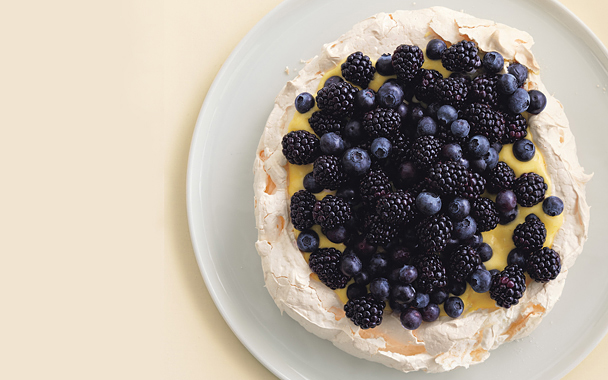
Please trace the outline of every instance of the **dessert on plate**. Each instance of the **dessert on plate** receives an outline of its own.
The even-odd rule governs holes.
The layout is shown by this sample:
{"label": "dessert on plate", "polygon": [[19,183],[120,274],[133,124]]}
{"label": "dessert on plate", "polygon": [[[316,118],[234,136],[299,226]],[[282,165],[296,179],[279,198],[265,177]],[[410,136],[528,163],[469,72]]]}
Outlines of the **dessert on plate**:
{"label": "dessert on plate", "polygon": [[308,330],[353,355],[405,371],[441,372],[482,362],[502,343],[529,335],[559,298],[566,278],[587,237],[589,214],[584,188],[589,178],[578,163],[575,142],[562,106],[541,83],[541,68],[531,52],[532,37],[523,31],[441,7],[378,14],[359,23],[335,42],[329,42],[278,95],[260,140],[254,165],[255,210],[258,233],[256,248],[261,256],[266,287],[278,306]]}

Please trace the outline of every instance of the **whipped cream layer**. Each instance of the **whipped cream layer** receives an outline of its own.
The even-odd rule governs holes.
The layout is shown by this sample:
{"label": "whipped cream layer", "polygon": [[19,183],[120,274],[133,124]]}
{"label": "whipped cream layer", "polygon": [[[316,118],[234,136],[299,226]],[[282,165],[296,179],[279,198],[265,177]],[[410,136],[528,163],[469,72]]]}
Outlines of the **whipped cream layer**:
{"label": "whipped cream layer", "polygon": [[[440,372],[481,362],[489,356],[489,351],[507,341],[527,336],[551,309],[561,294],[568,271],[581,251],[587,236],[590,209],[585,200],[584,186],[590,178],[578,163],[575,142],[562,106],[547,90],[540,80],[540,68],[531,51],[533,40],[528,33],[500,24],[441,7],[433,7],[428,9],[377,14],[359,23],[336,41],[324,45],[321,54],[310,60],[295,79],[287,83],[277,97],[259,144],[254,164],[255,211],[258,236],[256,247],[261,257],[266,287],[279,308],[296,320],[309,331],[355,356],[382,363],[405,372],[420,370],[431,372]],[[281,141],[295,112],[294,99],[301,92],[315,93],[322,75],[353,52],[360,51],[375,60],[383,53],[392,53],[399,44],[411,44],[424,48],[432,38],[440,38],[449,43],[456,43],[463,39],[474,40],[482,51],[496,51],[503,55],[507,64],[516,61],[530,68],[526,89],[538,89],[547,96],[547,106],[542,113],[529,117],[529,128],[538,150],[542,153],[557,196],[564,201],[564,224],[554,239],[553,247],[562,257],[562,270],[557,279],[545,284],[531,282],[519,304],[508,309],[489,310],[480,309],[459,318],[440,317],[437,321],[423,324],[415,331],[406,330],[401,325],[397,316],[386,313],[382,324],[374,329],[362,330],[345,317],[342,303],[336,293],[318,281],[311,279],[311,271],[302,253],[298,250],[289,216],[289,205],[287,161],[282,153]]]}

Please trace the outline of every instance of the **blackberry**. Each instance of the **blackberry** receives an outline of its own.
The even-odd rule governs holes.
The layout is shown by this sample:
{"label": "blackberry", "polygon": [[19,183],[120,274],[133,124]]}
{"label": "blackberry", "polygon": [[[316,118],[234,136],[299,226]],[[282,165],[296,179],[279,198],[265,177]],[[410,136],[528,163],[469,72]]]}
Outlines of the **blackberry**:
{"label": "blackberry", "polygon": [[467,120],[471,128],[471,135],[482,135],[488,138],[491,143],[500,142],[505,134],[506,130],[506,123],[504,114],[498,111],[495,111],[490,105],[479,103],[474,103],[463,109],[463,119]]}
{"label": "blackberry", "polygon": [[410,155],[412,160],[416,166],[420,169],[426,170],[430,168],[432,164],[438,160],[440,150],[442,145],[440,140],[433,136],[423,136],[418,138],[411,144]]}
{"label": "blackberry", "polygon": [[434,87],[435,99],[440,103],[450,105],[458,109],[462,108],[467,100],[469,91],[469,85],[465,78],[455,77],[447,77],[449,78],[438,79]]}
{"label": "blackberry", "polygon": [[297,165],[304,165],[312,163],[320,155],[320,143],[318,137],[309,132],[304,130],[298,130],[287,133],[282,140],[282,151],[288,162]]}
{"label": "blackberry", "polygon": [[318,91],[316,99],[319,109],[329,114],[340,117],[348,117],[352,115],[354,111],[355,95],[359,90],[347,82],[338,82],[322,88]]}
{"label": "blackberry", "polygon": [[334,248],[319,248],[310,254],[309,261],[309,267],[319,278],[325,285],[332,289],[340,289],[345,287],[350,278],[350,277],[343,274],[340,268],[340,263],[342,255],[342,252]]}
{"label": "blackberry", "polygon": [[498,105],[499,99],[499,94],[497,90],[497,84],[498,80],[496,75],[481,74],[472,80],[469,96],[469,101],[479,103],[483,103],[495,107]]}
{"label": "blackberry", "polygon": [[365,221],[365,229],[366,233],[365,238],[368,243],[375,245],[385,246],[392,242],[397,237],[398,231],[398,225],[386,221],[376,214],[369,214]]}
{"label": "blackberry", "polygon": [[313,209],[317,201],[315,195],[306,190],[300,190],[291,196],[290,209],[290,214],[291,220],[295,228],[301,231],[305,230],[311,227],[315,224],[313,216]]}
{"label": "blackberry", "polygon": [[326,195],[321,201],[317,201],[313,209],[313,217],[316,223],[320,225],[323,228],[328,229],[332,229],[345,224],[352,216],[351,206],[342,198],[331,195]]}
{"label": "blackberry", "polygon": [[410,45],[400,45],[395,50],[392,56],[392,64],[398,79],[403,83],[408,83],[417,75],[424,62],[424,55],[422,51],[418,46]]}
{"label": "blackberry", "polygon": [[530,207],[535,205],[544,200],[546,191],[548,187],[543,177],[533,172],[525,173],[515,180],[513,187],[513,190],[516,195],[519,204],[525,207]]}
{"label": "blackberry", "polygon": [[405,192],[402,190],[396,190],[395,192],[387,194],[379,198],[376,205],[376,211],[383,221],[393,224],[397,224],[401,225],[412,221],[415,216],[416,210],[415,203],[415,199],[409,192]]}
{"label": "blackberry", "polygon": [[495,194],[503,190],[510,190],[513,188],[513,184],[516,178],[515,174],[512,168],[506,163],[500,160],[497,165],[492,169],[488,172],[487,178],[486,189],[491,193]]}
{"label": "blackberry", "polygon": [[420,222],[416,227],[416,234],[424,249],[428,252],[441,252],[446,247],[447,243],[450,238],[453,227],[451,220],[447,216],[442,213],[439,213],[428,217]]}
{"label": "blackberry", "polygon": [[379,137],[384,137],[389,138],[399,130],[401,123],[401,118],[395,110],[384,108],[377,108],[364,114],[363,119],[363,128],[372,139]]}
{"label": "blackberry", "polygon": [[481,67],[482,63],[478,55],[478,49],[475,43],[471,41],[462,40],[446,49],[442,52],[442,56],[441,58],[442,64],[447,70],[455,72],[472,72]]}
{"label": "blackberry", "polygon": [[391,142],[392,146],[391,158],[392,162],[397,164],[408,160],[409,158],[408,154],[411,142],[410,139],[400,132],[396,132],[388,138]]}
{"label": "blackberry", "polygon": [[458,163],[451,161],[435,163],[428,171],[428,176],[432,188],[433,188],[442,195],[452,195],[457,196],[462,195],[465,193],[469,180],[469,174],[468,170]]}
{"label": "blackberry", "polygon": [[499,214],[496,208],[495,204],[490,198],[480,197],[472,201],[471,215],[477,223],[477,227],[479,232],[489,231],[493,229],[498,225],[499,219]]}
{"label": "blackberry", "polygon": [[492,281],[490,289],[490,297],[496,301],[497,306],[505,308],[509,308],[513,305],[517,305],[519,301],[526,289],[524,270],[517,265],[508,265],[504,270],[492,277]]}
{"label": "blackberry", "polygon": [[345,123],[343,119],[338,117],[333,116],[320,111],[315,111],[308,120],[309,123],[316,135],[321,136],[326,133],[330,132],[334,132],[340,134]]}
{"label": "blackberry", "polygon": [[366,329],[373,328],[381,324],[383,315],[383,312],[386,305],[385,302],[377,300],[370,294],[366,294],[366,295],[352,299],[351,299],[345,304],[344,309],[346,315],[354,324],[362,329]]}
{"label": "blackberry", "polygon": [[341,67],[342,76],[348,81],[363,88],[367,87],[369,83],[373,78],[376,70],[369,57],[360,52],[351,53]]}
{"label": "blackberry", "polygon": [[415,79],[414,93],[417,99],[428,104],[430,104],[437,100],[437,96],[435,88],[438,81],[443,79],[443,75],[437,71],[433,70],[421,69]]}
{"label": "blackberry", "polygon": [[456,281],[462,283],[466,282],[468,278],[477,268],[482,263],[480,257],[474,248],[467,246],[459,246],[452,254],[450,258],[449,274],[450,280]]}
{"label": "blackberry", "polygon": [[359,192],[364,202],[371,206],[375,205],[379,197],[392,191],[391,183],[387,175],[380,168],[371,168],[363,177],[360,182],[359,188]]}
{"label": "blackberry", "polygon": [[469,177],[467,186],[465,190],[462,195],[464,197],[468,199],[474,199],[479,198],[483,194],[485,190],[486,182],[485,178],[480,175],[479,173],[475,172],[469,172]]}
{"label": "blackberry", "polygon": [[342,165],[339,158],[335,156],[323,155],[315,159],[313,166],[313,177],[317,184],[324,187],[324,189],[335,190],[341,185],[346,182],[346,176],[343,171]]}
{"label": "blackberry", "polygon": [[526,137],[527,135],[527,120],[520,114],[504,113],[505,121],[505,133],[502,138],[501,143],[506,144],[513,143]]}
{"label": "blackberry", "polygon": [[532,253],[528,258],[526,262],[526,270],[532,279],[538,282],[545,283],[556,278],[559,274],[561,270],[561,260],[559,254],[552,249],[545,247]]}
{"label": "blackberry", "polygon": [[418,272],[418,276],[414,284],[416,290],[422,293],[429,294],[433,293],[447,286],[447,277],[445,268],[438,255],[430,253],[427,253],[414,258],[414,265]]}
{"label": "blackberry", "polygon": [[540,249],[545,242],[547,232],[544,223],[538,219],[529,218],[523,223],[518,225],[515,229],[512,236],[513,241],[516,247],[526,252],[531,252]]}

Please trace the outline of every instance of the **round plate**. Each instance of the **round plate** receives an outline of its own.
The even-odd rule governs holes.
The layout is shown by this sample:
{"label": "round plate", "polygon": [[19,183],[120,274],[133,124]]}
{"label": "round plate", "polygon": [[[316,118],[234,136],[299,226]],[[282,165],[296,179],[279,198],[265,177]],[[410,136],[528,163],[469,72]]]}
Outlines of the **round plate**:
{"label": "round plate", "polygon": [[[607,184],[605,175],[608,158],[604,142],[608,140],[608,133],[603,116],[608,108],[608,55],[605,48],[583,23],[555,1],[515,1],[491,2],[483,0],[441,1],[365,1],[292,0],[282,3],[261,20],[238,45],[223,66],[209,91],[198,118],[191,146],[187,189],[188,209],[191,235],[198,262],[209,291],[225,320],[248,350],[278,377],[285,379],[336,379],[346,376],[352,380],[376,377],[386,380],[404,378],[402,373],[379,364],[353,357],[336,348],[332,344],[309,333],[290,317],[281,314],[265,288],[260,260],[254,246],[258,234],[255,227],[252,167],[257,145],[275,97],[288,80],[292,79],[303,66],[302,61],[319,53],[323,44],[336,39],[358,22],[376,13],[441,5],[464,11],[478,17],[497,21],[529,32],[535,39],[534,52],[542,68],[543,82],[563,104],[576,137],[581,163],[596,176],[588,187],[588,201],[593,207],[589,241],[569,276],[562,298],[540,326],[528,338],[506,344],[493,351],[486,363],[433,376],[434,379],[487,378],[557,379],[566,374],[588,354],[608,330],[608,279],[604,268],[608,268],[608,256],[604,253],[602,237],[606,236],[605,225],[598,217],[608,212],[603,189]],[[407,379],[429,378],[426,373],[411,373]],[[289,75],[284,72],[287,65],[291,70]]]}

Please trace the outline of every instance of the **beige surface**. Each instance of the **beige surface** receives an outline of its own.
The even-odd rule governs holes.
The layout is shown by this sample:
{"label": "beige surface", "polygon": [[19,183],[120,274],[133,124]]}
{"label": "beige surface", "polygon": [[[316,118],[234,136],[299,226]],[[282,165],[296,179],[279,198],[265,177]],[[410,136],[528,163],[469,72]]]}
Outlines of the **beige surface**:
{"label": "beige surface", "polygon": [[[0,205],[0,294],[3,306],[0,316],[0,379],[141,379],[275,379],[245,349],[227,327],[210,298],[197,267],[190,244],[185,207],[185,182],[188,148],[196,117],[213,78],[238,42],[279,0],[173,1],[114,0],[90,2],[60,0],[52,2],[13,2],[0,12],[2,58],[0,62],[0,165],[3,178]],[[563,0],[607,45],[608,27],[604,19],[608,4],[600,0]],[[566,379],[601,379],[608,371],[608,336]]]}

